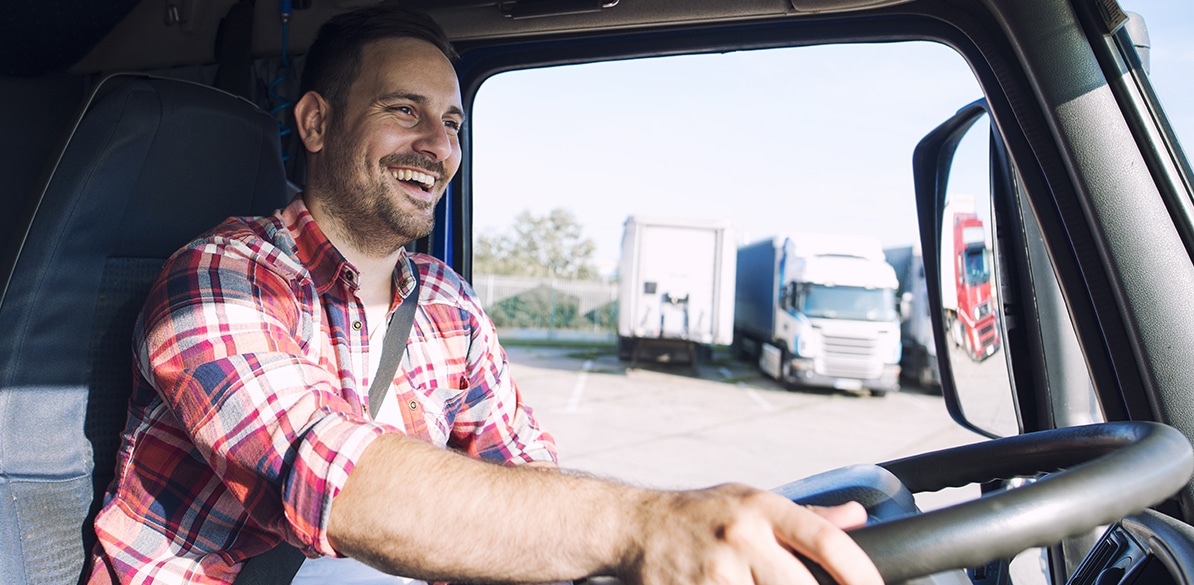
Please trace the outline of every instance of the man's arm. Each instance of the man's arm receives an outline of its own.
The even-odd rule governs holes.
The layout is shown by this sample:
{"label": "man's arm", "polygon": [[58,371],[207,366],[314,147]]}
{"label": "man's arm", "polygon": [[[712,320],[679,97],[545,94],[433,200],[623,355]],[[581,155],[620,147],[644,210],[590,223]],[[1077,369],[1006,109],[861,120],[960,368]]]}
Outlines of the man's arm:
{"label": "man's arm", "polygon": [[[844,584],[882,583],[870,562],[853,541],[822,515],[770,493],[738,485],[725,485],[705,490],[669,492],[644,489],[586,477],[499,466],[481,462],[395,434],[381,436],[366,449],[333,503],[327,537],[338,552],[392,573],[433,580],[484,580],[514,582],[558,581],[599,574],[616,575],[631,583],[811,583],[815,582],[790,551],[794,550],[819,563]],[[828,515],[847,515],[846,524],[857,523],[862,509],[843,508]]]}

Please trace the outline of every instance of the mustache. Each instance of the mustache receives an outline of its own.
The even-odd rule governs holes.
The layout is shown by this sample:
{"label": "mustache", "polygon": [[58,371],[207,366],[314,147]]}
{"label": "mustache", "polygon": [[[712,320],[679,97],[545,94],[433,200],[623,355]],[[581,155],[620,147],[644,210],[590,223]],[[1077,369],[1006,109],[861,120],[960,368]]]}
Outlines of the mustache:
{"label": "mustache", "polygon": [[403,154],[392,154],[381,158],[379,162],[382,167],[399,166],[411,167],[419,169],[435,175],[442,180],[447,178],[443,162],[435,161],[421,155],[414,153],[405,153]]}

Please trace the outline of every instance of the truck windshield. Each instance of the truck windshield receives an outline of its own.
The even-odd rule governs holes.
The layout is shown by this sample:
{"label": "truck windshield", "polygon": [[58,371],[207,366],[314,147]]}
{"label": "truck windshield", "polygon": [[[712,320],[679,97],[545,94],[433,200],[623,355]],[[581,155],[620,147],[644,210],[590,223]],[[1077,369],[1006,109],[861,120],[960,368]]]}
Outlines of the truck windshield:
{"label": "truck windshield", "polygon": [[894,293],[889,289],[872,289],[848,286],[831,286],[812,284],[807,287],[803,296],[802,312],[809,317],[875,321],[890,321],[896,319]]}
{"label": "truck windshield", "polygon": [[974,248],[972,249],[967,249],[964,255],[965,280],[967,284],[972,286],[987,283],[990,277],[985,248]]}

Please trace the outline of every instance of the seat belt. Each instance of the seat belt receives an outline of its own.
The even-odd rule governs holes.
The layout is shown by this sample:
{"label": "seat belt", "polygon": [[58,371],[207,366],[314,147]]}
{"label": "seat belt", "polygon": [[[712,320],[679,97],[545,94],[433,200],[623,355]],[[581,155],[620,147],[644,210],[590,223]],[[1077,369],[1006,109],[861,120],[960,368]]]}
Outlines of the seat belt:
{"label": "seat belt", "polygon": [[405,351],[410,332],[417,309],[419,290],[420,290],[418,273],[407,259],[407,265],[414,281],[412,292],[400,302],[383,342],[382,354],[379,366],[369,391],[369,410],[372,417],[376,417],[381,408],[386,392],[392,384],[394,376]]}
{"label": "seat belt", "polygon": [[[369,410],[371,415],[375,418],[382,405],[386,392],[393,382],[394,376],[404,354],[417,309],[420,288],[418,273],[407,258],[407,266],[414,280],[414,287],[411,293],[401,301],[383,340],[382,354],[378,369],[369,389]],[[263,554],[248,559],[232,585],[289,585],[305,559],[305,555],[292,545],[284,541]]]}

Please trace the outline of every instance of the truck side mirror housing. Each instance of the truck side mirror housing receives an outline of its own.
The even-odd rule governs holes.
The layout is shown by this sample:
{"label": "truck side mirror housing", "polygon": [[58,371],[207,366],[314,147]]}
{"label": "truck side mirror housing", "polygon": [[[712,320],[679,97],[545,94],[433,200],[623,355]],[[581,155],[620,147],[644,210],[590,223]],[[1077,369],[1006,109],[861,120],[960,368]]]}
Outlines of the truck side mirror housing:
{"label": "truck side mirror housing", "polygon": [[900,297],[897,309],[898,310],[901,322],[907,321],[910,316],[912,309],[913,295],[911,291],[905,291]]}

